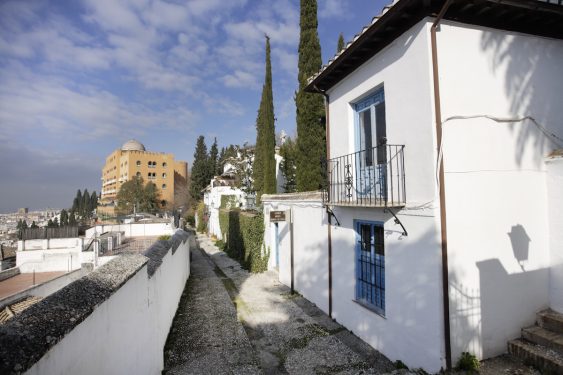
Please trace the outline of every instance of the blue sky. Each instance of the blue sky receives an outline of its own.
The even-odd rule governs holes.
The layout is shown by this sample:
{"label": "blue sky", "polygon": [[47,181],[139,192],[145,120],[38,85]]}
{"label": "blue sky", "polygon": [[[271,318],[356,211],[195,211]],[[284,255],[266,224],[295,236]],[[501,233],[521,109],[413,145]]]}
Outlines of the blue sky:
{"label": "blue sky", "polygon": [[[197,135],[205,135],[208,146],[216,136],[220,146],[255,141],[255,121],[264,75],[264,33],[271,37],[276,131],[284,130],[292,136],[295,132],[295,110],[293,96],[297,86],[297,52],[299,36],[299,0],[217,0],[162,1],[158,0],[83,0],[77,1],[5,0],[0,3],[0,168],[0,212],[9,212],[21,207],[40,208],[69,206],[77,189],[100,190],[100,176],[105,157],[128,139],[136,139],[144,143],[148,150],[174,153],[177,159],[192,161]],[[378,14],[387,0],[319,0],[319,32],[324,63],[334,54],[339,32],[348,41]]]}

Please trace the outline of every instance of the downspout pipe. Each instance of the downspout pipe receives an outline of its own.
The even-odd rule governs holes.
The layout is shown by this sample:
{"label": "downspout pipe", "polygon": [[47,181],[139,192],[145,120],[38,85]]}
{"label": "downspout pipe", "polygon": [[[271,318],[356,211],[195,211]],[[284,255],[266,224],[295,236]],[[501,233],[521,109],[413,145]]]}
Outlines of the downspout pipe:
{"label": "downspout pipe", "polygon": [[[440,210],[442,270],[443,313],[444,327],[444,335],[446,364],[447,370],[452,368],[451,338],[450,325],[449,296],[449,279],[448,258],[446,214],[445,185],[445,178],[442,156],[439,163],[439,188]],[[437,42],[436,33],[440,23],[453,0],[447,0],[443,6],[431,27],[431,46],[433,79],[434,95],[435,117],[436,137],[439,154],[442,141],[442,122],[438,65]]]}
{"label": "downspout pipe", "polygon": [[[327,231],[328,253],[328,314],[331,319],[332,317],[332,240],[331,235],[332,219],[332,215],[328,211],[327,207],[327,213],[328,227]],[[326,149],[327,169],[328,167],[328,160],[330,160],[330,123],[329,121],[330,117],[330,113],[329,108],[330,98],[328,94],[324,91],[315,86],[314,85],[315,90],[319,93],[323,95],[325,99],[325,120],[326,142]]]}

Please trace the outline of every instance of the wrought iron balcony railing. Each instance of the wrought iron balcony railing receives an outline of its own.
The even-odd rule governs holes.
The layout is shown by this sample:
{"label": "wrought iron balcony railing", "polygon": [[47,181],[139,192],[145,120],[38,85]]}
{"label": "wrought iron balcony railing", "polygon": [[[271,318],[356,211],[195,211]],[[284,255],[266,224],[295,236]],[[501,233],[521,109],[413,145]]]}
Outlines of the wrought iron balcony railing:
{"label": "wrought iron balcony railing", "polygon": [[326,203],[336,205],[374,207],[402,207],[406,204],[404,153],[404,145],[389,145],[385,144],[369,149],[330,159],[327,164],[327,190],[325,196]]}

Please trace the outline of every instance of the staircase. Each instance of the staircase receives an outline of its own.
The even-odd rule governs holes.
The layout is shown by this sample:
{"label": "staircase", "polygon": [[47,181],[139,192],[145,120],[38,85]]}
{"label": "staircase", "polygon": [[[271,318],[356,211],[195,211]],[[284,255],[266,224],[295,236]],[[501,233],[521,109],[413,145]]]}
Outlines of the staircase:
{"label": "staircase", "polygon": [[508,352],[511,354],[524,360],[525,363],[532,365],[542,371],[542,373],[563,375],[563,315],[550,310],[545,310],[537,314],[537,320],[535,326],[522,329],[522,337],[508,342]]}

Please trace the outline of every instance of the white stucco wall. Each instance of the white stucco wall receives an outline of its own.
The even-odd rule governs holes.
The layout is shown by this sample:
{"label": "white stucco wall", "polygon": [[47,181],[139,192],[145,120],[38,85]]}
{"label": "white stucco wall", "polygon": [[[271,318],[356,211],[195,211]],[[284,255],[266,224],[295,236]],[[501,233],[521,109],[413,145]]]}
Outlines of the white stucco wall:
{"label": "white stucco wall", "polygon": [[81,247],[76,248],[60,249],[38,250],[34,250],[16,251],[16,266],[19,267],[22,273],[39,272],[46,272],[63,271],[68,272],[79,269],[84,261],[82,254],[83,254]]}
{"label": "white stucco wall", "polygon": [[328,266],[327,215],[320,199],[298,199],[289,201],[264,200],[265,234],[265,244],[270,250],[270,256],[267,269],[274,269],[275,265],[274,224],[269,222],[269,212],[275,210],[291,211],[286,214],[287,221],[278,223],[279,247],[279,281],[288,286],[291,286],[291,249],[290,216],[293,216],[294,244],[294,289],[328,314]]}
{"label": "white stucco wall", "polygon": [[[535,312],[549,306],[549,228],[545,157],[555,147],[530,120],[509,124],[480,119],[447,121],[443,126],[444,136],[443,142],[446,194],[451,301],[452,347],[454,359],[463,351],[469,351],[481,358],[491,357],[505,352],[507,340],[519,337],[521,327],[534,324]],[[438,46],[443,120],[453,116],[489,115],[504,118],[532,116],[550,132],[563,135],[563,109],[560,98],[563,88],[563,41],[476,27],[464,27],[445,21],[438,35]]]}
{"label": "white stucco wall", "polygon": [[189,244],[190,240],[186,240],[174,253],[170,252],[163,258],[163,262],[151,278],[148,277],[146,264],[141,269],[108,299],[94,309],[92,314],[70,332],[33,366],[25,373],[30,374],[122,374],[127,373],[150,374],[160,374],[163,367],[163,348],[181,295],[190,273]]}
{"label": "white stucco wall", "polygon": [[550,253],[551,263],[549,275],[550,277],[550,307],[563,314],[563,217],[562,213],[563,203],[563,156],[549,157],[546,161],[548,181],[547,181],[549,220]]}
{"label": "white stucco wall", "polygon": [[172,235],[174,233],[174,229],[171,223],[167,222],[165,223],[134,223],[126,224],[104,225],[97,225],[94,227],[88,229],[85,234],[85,238],[91,238],[96,233],[101,234],[107,232],[124,232],[125,237],[134,237],[138,236],[142,237],[147,236],[158,236],[166,234]]}

